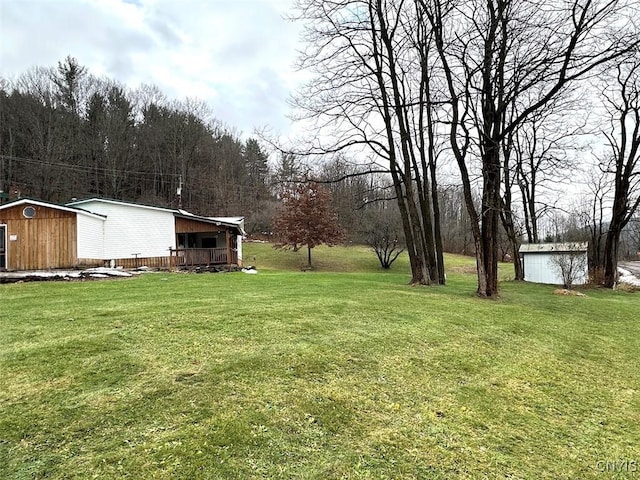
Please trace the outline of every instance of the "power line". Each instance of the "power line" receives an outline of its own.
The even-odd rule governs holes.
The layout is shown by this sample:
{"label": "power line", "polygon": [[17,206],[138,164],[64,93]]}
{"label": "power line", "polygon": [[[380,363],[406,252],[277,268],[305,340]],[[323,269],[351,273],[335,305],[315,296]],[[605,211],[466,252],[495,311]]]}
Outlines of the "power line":
{"label": "power line", "polygon": [[71,170],[81,173],[103,173],[127,175],[140,176],[156,176],[160,175],[168,177],[174,177],[178,179],[180,175],[179,173],[166,173],[118,169],[107,167],[103,167],[87,165],[81,165],[66,163],[55,162],[43,160],[5,155],[0,155],[0,159],[14,162],[54,167]]}
{"label": "power line", "polygon": [[[4,175],[0,178],[0,190],[3,186],[1,182],[5,181],[7,189],[13,186],[24,192],[44,190],[53,194],[63,194],[67,193],[74,196],[105,194],[105,188],[109,189],[109,177],[116,176],[124,183],[118,187],[124,189],[122,193],[129,192],[134,184],[141,186],[151,194],[167,195],[172,196],[171,192],[176,192],[175,187],[182,185],[182,198],[186,189],[189,200],[199,193],[195,190],[202,192],[202,171],[190,176],[194,179],[188,183],[180,173],[147,172],[137,170],[115,169],[105,167],[71,164],[7,155],[0,155],[0,174],[4,171]],[[210,185],[215,185],[214,190],[224,189],[227,193],[232,192],[243,197],[252,186],[227,179],[221,181],[215,174],[211,178]],[[97,189],[76,184],[70,187],[62,184],[67,180],[69,175],[84,175],[90,179],[96,174],[100,175],[101,188]],[[45,186],[42,179],[27,168],[34,165],[53,169],[52,174]],[[156,191],[152,184],[163,184],[162,191]],[[7,163],[13,166],[7,170]],[[201,188],[197,188],[194,184],[200,184]]]}
{"label": "power line", "polygon": [[[19,163],[59,168],[81,173],[88,174],[102,173],[111,175],[115,174],[124,177],[128,180],[136,180],[153,181],[160,177],[174,179],[177,186],[182,176],[182,173],[170,173],[120,169],[87,165],[80,165],[57,162],[5,155],[0,155],[1,165],[5,166],[4,161],[7,160]],[[216,185],[229,188],[240,189],[245,189],[250,188],[252,186],[236,182],[222,181],[216,179]],[[183,189],[187,182],[183,177]],[[0,167],[0,171],[4,170]]]}

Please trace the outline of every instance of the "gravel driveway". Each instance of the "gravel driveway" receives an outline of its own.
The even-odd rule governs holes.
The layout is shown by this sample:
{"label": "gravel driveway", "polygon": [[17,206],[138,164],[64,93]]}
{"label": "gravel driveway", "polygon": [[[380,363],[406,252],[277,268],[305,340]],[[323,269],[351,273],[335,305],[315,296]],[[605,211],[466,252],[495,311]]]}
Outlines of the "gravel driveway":
{"label": "gravel driveway", "polygon": [[618,266],[632,273],[635,277],[640,278],[640,261],[629,261],[627,262],[620,262],[619,261]]}

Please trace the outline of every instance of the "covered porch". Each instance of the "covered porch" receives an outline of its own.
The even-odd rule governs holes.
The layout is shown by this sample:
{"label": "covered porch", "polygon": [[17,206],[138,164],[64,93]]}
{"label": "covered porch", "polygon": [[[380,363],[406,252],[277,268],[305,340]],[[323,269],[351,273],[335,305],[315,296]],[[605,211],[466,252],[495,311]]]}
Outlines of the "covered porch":
{"label": "covered porch", "polygon": [[241,266],[242,262],[241,251],[241,244],[242,228],[240,224],[234,224],[220,219],[187,215],[180,216],[176,214],[176,248],[170,248],[171,265],[178,268],[186,268],[200,266],[213,266],[218,265]]}

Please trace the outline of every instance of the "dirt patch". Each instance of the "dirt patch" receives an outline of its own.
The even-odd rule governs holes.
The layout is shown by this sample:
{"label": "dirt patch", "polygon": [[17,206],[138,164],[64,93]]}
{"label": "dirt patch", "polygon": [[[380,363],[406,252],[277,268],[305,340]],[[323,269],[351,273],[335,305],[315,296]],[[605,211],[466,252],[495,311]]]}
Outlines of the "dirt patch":
{"label": "dirt patch", "polygon": [[463,266],[458,266],[448,267],[447,270],[452,273],[461,274],[476,274],[476,269],[475,265],[461,265]]}
{"label": "dirt patch", "polygon": [[561,289],[555,289],[553,293],[554,295],[569,296],[573,296],[586,297],[586,295],[585,294],[575,290]]}
{"label": "dirt patch", "polygon": [[624,283],[620,282],[616,287],[617,290],[625,292],[630,293],[640,292],[640,286],[634,285],[635,284]]}

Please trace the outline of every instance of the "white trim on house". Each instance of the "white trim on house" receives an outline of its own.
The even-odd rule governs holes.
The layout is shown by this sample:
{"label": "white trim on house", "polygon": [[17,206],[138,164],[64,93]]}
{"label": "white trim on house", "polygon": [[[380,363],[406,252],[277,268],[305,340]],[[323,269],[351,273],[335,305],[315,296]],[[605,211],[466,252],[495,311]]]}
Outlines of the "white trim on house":
{"label": "white trim on house", "polygon": [[246,235],[244,228],[244,217],[212,217],[202,216],[196,215],[181,209],[175,211],[176,213],[176,217],[191,219],[215,224],[219,226],[222,225],[239,229],[241,235]]}
{"label": "white trim on house", "polygon": [[0,266],[0,269],[6,269],[8,264],[8,250],[9,252],[8,243],[8,228],[7,224],[0,224],[0,227],[3,227],[3,232],[4,232],[3,236],[4,246],[4,251],[2,254],[4,257],[4,266]]}

